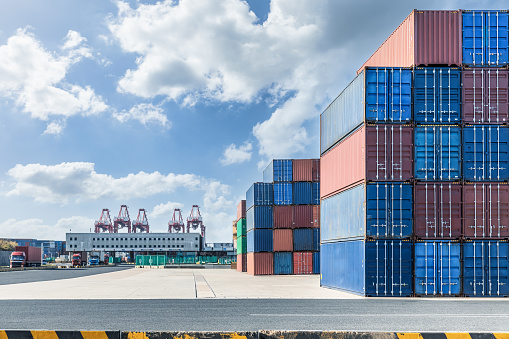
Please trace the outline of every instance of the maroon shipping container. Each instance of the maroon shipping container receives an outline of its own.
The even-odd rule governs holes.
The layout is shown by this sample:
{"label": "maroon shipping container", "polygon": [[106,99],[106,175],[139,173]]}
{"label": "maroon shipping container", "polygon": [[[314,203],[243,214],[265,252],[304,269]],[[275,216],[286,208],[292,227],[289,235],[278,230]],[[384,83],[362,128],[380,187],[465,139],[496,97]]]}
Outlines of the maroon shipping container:
{"label": "maroon shipping container", "polygon": [[293,222],[293,228],[309,228],[313,227],[313,206],[311,205],[295,205],[297,206],[293,206],[294,213]]}
{"label": "maroon shipping container", "polygon": [[416,183],[414,193],[415,198],[414,205],[414,231],[416,236],[421,239],[458,239],[462,233],[462,185],[453,183]]}
{"label": "maroon shipping container", "polygon": [[320,159],[313,159],[312,162],[313,162],[312,167],[312,181],[315,182],[320,182]]}
{"label": "maroon shipping container", "polygon": [[313,274],[313,253],[311,252],[294,252],[293,254],[294,274]]}
{"label": "maroon shipping container", "polygon": [[378,124],[363,126],[335,146],[321,158],[321,171],[320,194],[321,198],[326,198],[356,185],[363,181],[407,181],[413,179],[413,130],[412,126],[402,125]]}
{"label": "maroon shipping container", "polygon": [[256,253],[250,252],[252,253],[247,253],[247,273],[253,275],[274,275],[273,258],[273,253],[269,252],[260,253]]}
{"label": "maroon shipping container", "polygon": [[496,124],[503,124],[509,121],[508,117],[509,111],[508,88],[509,84],[508,80],[509,76],[509,71],[495,68],[473,68],[462,70],[462,81],[463,85],[462,96],[462,105],[464,122],[469,123]]}
{"label": "maroon shipping container", "polygon": [[313,180],[313,159],[294,159],[293,162],[293,181],[298,182],[309,182]]}
{"label": "maroon shipping container", "polygon": [[507,184],[491,183],[476,183],[474,184],[465,184],[463,187],[464,213],[464,222],[463,233],[465,238],[474,239],[492,239],[509,238],[509,187]]}
{"label": "maroon shipping container", "polygon": [[314,205],[313,208],[313,227],[316,228],[320,228],[320,205]]}
{"label": "maroon shipping container", "polygon": [[362,66],[357,72],[358,75],[365,67],[404,67],[436,65],[457,66],[462,65],[462,11],[413,10],[412,12]]}
{"label": "maroon shipping container", "polygon": [[280,228],[309,228],[316,227],[314,222],[313,205],[292,205],[288,206],[273,206],[273,226],[275,229]]}
{"label": "maroon shipping container", "polygon": [[25,253],[26,261],[26,265],[29,266],[41,266],[42,262],[42,249],[38,247],[26,246],[15,246],[15,252],[23,252]]}
{"label": "maroon shipping container", "polygon": [[242,272],[247,272],[247,254],[238,254],[237,257],[237,271]]}
{"label": "maroon shipping container", "polygon": [[246,218],[246,200],[241,200],[237,206],[237,221],[243,218]]}
{"label": "maroon shipping container", "polygon": [[293,226],[293,206],[274,206],[273,209],[273,227],[276,228],[292,228]]}
{"label": "maroon shipping container", "polygon": [[293,250],[293,230],[291,229],[274,229],[273,234],[273,251],[276,252],[292,252]]}

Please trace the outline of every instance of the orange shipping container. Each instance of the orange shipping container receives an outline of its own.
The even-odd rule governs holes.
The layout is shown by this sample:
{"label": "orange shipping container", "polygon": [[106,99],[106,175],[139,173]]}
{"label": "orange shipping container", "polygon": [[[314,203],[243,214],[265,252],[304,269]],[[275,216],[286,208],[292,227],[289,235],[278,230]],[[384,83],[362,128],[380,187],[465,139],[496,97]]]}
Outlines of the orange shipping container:
{"label": "orange shipping container", "polygon": [[292,252],[293,250],[293,230],[291,229],[274,229],[273,234],[273,251],[276,252]]}
{"label": "orange shipping container", "polygon": [[313,259],[312,261],[313,253],[311,252],[294,252],[293,255],[294,270],[294,274],[313,274],[313,264],[312,266]]}
{"label": "orange shipping container", "polygon": [[247,272],[247,254],[238,254],[237,257],[237,271],[242,272]]}
{"label": "orange shipping container", "polygon": [[257,253],[252,252],[247,254],[247,273],[251,275],[274,275],[273,258],[273,253],[269,252]]}
{"label": "orange shipping container", "polygon": [[426,10],[413,10],[412,12],[361,67],[357,72],[358,75],[365,67],[405,67],[434,65],[457,66],[462,65],[462,11]]}

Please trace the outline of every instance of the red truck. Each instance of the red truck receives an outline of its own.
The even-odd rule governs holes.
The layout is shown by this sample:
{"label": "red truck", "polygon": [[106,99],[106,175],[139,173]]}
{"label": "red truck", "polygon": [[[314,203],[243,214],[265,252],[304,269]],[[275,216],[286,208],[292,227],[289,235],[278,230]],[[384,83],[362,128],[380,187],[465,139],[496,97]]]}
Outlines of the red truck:
{"label": "red truck", "polygon": [[71,262],[73,267],[78,266],[85,266],[87,262],[87,253],[85,252],[74,252],[72,256]]}
{"label": "red truck", "polygon": [[29,246],[16,246],[14,252],[12,252],[10,259],[10,268],[17,267],[22,267],[41,266],[42,262],[41,248]]}

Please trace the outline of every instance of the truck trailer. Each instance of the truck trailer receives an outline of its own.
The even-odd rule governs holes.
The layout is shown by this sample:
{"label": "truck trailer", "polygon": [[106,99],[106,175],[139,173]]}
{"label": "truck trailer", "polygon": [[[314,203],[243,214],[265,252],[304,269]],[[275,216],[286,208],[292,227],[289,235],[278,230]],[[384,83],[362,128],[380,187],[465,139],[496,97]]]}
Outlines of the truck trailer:
{"label": "truck trailer", "polygon": [[42,253],[41,248],[29,246],[16,246],[14,252],[12,252],[10,259],[10,268],[19,267],[24,267],[41,266],[42,262]]}

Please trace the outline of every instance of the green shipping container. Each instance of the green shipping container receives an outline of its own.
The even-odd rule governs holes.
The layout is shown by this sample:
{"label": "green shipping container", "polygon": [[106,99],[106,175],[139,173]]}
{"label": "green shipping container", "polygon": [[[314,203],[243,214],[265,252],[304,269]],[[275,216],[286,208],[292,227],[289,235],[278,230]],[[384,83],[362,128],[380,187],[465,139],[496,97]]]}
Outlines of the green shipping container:
{"label": "green shipping container", "polygon": [[[121,263],[121,258],[119,257],[109,257],[109,263]],[[138,255],[137,257],[139,257]]]}
{"label": "green shipping container", "polygon": [[246,254],[247,252],[247,240],[246,236],[242,236],[237,238],[237,254]]}
{"label": "green shipping container", "polygon": [[137,256],[136,257],[136,266],[164,266],[166,263],[166,256],[164,255],[139,255]]}
{"label": "green shipping container", "polygon": [[244,218],[242,218],[237,221],[237,238],[246,236],[246,219]]}

